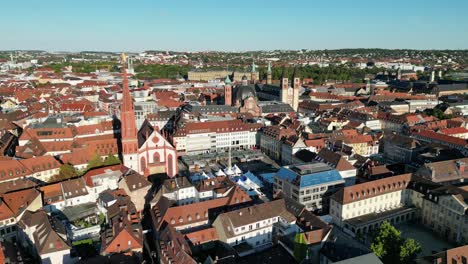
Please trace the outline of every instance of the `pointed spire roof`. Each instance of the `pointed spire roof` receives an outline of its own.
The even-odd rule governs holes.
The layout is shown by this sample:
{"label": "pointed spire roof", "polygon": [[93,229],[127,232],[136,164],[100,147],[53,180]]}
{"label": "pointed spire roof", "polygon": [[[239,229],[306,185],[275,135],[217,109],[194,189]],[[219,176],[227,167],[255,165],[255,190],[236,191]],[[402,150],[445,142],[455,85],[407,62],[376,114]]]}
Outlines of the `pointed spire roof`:
{"label": "pointed spire roof", "polygon": [[[125,65],[125,60],[123,63],[123,82],[122,80],[123,88],[122,92],[123,94],[122,107],[121,111],[124,112],[128,111],[132,111],[134,110],[133,105],[132,97],[131,97],[129,89],[127,73]],[[124,58],[125,54],[121,57]]]}
{"label": "pointed spire roof", "polygon": [[258,66],[255,65],[255,61],[253,60],[252,59],[251,72],[255,72],[256,71],[256,67]]}
{"label": "pointed spire roof", "polygon": [[272,72],[271,66],[271,62],[269,60],[268,65],[267,72],[270,73]]}
{"label": "pointed spire roof", "polygon": [[226,85],[229,84],[233,83],[232,82],[229,76],[230,75],[227,75],[224,82]]}
{"label": "pointed spire roof", "polygon": [[292,76],[292,80],[294,80],[298,74],[297,73],[297,66],[295,66],[293,72]]}
{"label": "pointed spire roof", "polygon": [[285,70],[285,66],[282,67],[281,79],[286,78],[287,78],[286,75]]}
{"label": "pointed spire roof", "polygon": [[137,133],[136,124],[135,119],[136,121],[134,110],[134,106],[131,95],[129,90],[127,74],[126,69],[126,57],[124,53],[122,55],[123,75],[123,79],[122,83],[123,85],[122,94],[123,92],[121,111],[121,116],[122,130],[121,128],[122,139],[128,139],[137,140]]}

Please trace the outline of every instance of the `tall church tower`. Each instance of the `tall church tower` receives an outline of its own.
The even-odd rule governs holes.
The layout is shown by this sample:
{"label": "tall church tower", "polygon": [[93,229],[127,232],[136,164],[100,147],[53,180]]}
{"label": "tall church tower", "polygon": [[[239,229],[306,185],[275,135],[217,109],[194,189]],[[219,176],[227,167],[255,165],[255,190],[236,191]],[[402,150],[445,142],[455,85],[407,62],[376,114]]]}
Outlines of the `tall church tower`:
{"label": "tall church tower", "polygon": [[266,81],[267,85],[271,85],[272,83],[272,75],[271,62],[268,62],[267,76],[267,80]]}
{"label": "tall church tower", "polygon": [[258,79],[257,77],[258,73],[256,71],[257,66],[256,66],[254,61],[252,61],[251,70],[251,81],[254,85],[256,83]]}
{"label": "tall church tower", "polygon": [[290,103],[288,102],[289,92],[290,94],[289,87],[289,81],[285,73],[285,68],[283,67],[280,84],[281,91],[280,92],[281,102],[286,103]]}
{"label": "tall church tower", "polygon": [[230,106],[232,105],[232,88],[231,81],[229,77],[230,76],[226,76],[224,89],[225,105]]}
{"label": "tall church tower", "polygon": [[137,154],[138,150],[138,145],[136,124],[136,120],[134,111],[134,107],[131,95],[129,90],[128,83],[127,73],[125,65],[126,61],[126,57],[125,54],[122,54],[123,68],[123,86],[122,95],[123,93],[121,108],[121,132],[122,148],[123,164],[128,167],[136,171],[139,171],[138,166]]}
{"label": "tall church tower", "polygon": [[297,67],[295,67],[294,70],[292,78],[292,84],[293,92],[291,100],[291,106],[296,112],[298,109],[300,86],[301,87],[300,79],[298,76],[297,71]]}

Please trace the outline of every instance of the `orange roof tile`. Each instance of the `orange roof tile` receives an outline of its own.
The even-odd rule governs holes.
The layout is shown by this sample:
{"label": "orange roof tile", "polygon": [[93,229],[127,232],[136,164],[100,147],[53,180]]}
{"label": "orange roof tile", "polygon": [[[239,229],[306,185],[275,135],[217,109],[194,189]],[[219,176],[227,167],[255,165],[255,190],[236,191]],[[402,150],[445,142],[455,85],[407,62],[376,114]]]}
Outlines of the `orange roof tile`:
{"label": "orange roof tile", "polygon": [[8,193],[3,195],[3,199],[13,213],[17,216],[21,213],[22,213],[25,208],[38,196],[41,194],[36,190],[34,189],[27,189],[25,190]]}
{"label": "orange roof tile", "polygon": [[218,240],[218,236],[216,228],[211,227],[211,228],[204,229],[197,231],[185,234],[186,239],[190,240],[194,245],[202,244],[208,242],[216,240]]}

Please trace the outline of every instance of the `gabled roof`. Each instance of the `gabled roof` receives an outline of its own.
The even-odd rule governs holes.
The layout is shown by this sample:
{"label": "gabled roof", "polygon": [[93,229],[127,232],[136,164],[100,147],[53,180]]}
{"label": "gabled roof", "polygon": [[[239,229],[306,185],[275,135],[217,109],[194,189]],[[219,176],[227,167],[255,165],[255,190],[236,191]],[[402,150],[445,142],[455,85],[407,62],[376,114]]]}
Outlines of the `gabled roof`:
{"label": "gabled roof", "polygon": [[53,217],[48,215],[44,210],[39,210],[34,212],[30,211],[26,211],[18,224],[23,228],[29,228],[36,227],[35,231],[33,234],[32,241],[37,250],[40,255],[66,250],[70,250],[71,246],[67,238],[66,230],[62,222],[57,219]]}
{"label": "gabled roof", "polygon": [[140,174],[132,170],[129,170],[127,174],[126,172],[123,179],[129,190],[133,192],[134,191],[151,186],[151,182],[148,181],[147,178]]}
{"label": "gabled roof", "polygon": [[85,182],[83,178],[78,178],[74,179],[61,182],[62,189],[65,197],[67,199],[75,198],[75,197],[87,195],[88,193]]}
{"label": "gabled roof", "polygon": [[211,227],[211,228],[204,229],[195,231],[190,233],[186,233],[185,235],[186,239],[190,241],[192,244],[197,245],[209,242],[218,240],[218,236],[217,231],[215,228]]}
{"label": "gabled roof", "polygon": [[191,256],[192,253],[190,247],[185,239],[183,235],[178,232],[170,225],[166,225],[160,232],[159,247],[163,254],[161,254],[162,259],[162,263],[185,264],[195,264],[197,263]]}
{"label": "gabled roof", "polygon": [[[218,198],[212,200],[208,200],[196,203],[179,206],[171,207],[166,210],[162,219],[159,224],[159,229],[164,222],[166,222],[175,227],[203,221],[208,221],[210,216],[209,211],[214,210],[220,209],[224,207],[235,205],[244,204],[251,201],[250,197],[239,187],[237,185],[236,188],[232,188],[229,193],[226,197]],[[153,210],[157,209],[159,208],[153,208]],[[157,207],[158,205],[154,206]]]}
{"label": "gabled roof", "polygon": [[37,190],[32,188],[33,189],[28,189],[20,191],[3,194],[2,197],[3,200],[14,214],[15,216],[19,216],[37,197],[41,195]]}
{"label": "gabled roof", "polygon": [[47,215],[45,211],[39,211],[33,215],[36,217],[40,217],[39,224],[38,224],[34,233],[34,244],[37,250],[40,255],[66,250],[70,250],[71,246],[67,238],[66,230],[62,223],[58,220],[52,217]]}
{"label": "gabled roof", "polygon": [[143,248],[143,238],[142,229],[138,218],[127,220],[126,215],[123,215],[123,219],[120,221],[115,221],[112,225],[111,229],[108,229],[101,234],[101,239],[102,243],[101,248],[101,252],[104,252],[108,254],[115,253],[126,252],[130,250]]}
{"label": "gabled roof", "polygon": [[16,179],[0,183],[0,195],[6,193],[13,192],[24,189],[29,189],[34,187],[38,184],[36,183],[30,179],[24,178],[19,178],[17,179]]}
{"label": "gabled roof", "polygon": [[350,186],[344,188],[332,195],[332,199],[342,204],[346,204],[366,199],[387,193],[394,192],[400,190],[406,189],[408,185],[412,178],[412,174],[402,174],[400,175],[394,176],[363,183]]}
{"label": "gabled roof", "polygon": [[0,219],[1,221],[14,217],[15,215],[11,209],[8,206],[1,198],[0,200]]}
{"label": "gabled roof", "polygon": [[355,169],[344,157],[337,153],[332,151],[325,148],[322,148],[319,152],[316,158],[320,161],[324,162],[331,165],[339,171],[344,171],[351,170]]}
{"label": "gabled roof", "polygon": [[59,202],[64,201],[63,192],[62,193],[61,183],[57,183],[53,184],[40,187],[41,192],[42,190],[43,196],[43,200],[45,205],[51,204]]}

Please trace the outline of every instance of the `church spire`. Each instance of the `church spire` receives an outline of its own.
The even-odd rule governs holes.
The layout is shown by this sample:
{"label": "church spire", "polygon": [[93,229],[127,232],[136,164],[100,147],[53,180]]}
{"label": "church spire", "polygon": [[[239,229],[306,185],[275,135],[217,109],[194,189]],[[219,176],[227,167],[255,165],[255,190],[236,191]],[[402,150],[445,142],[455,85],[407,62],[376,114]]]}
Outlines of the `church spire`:
{"label": "church spire", "polygon": [[136,138],[137,133],[135,120],[136,120],[134,111],[134,107],[131,95],[129,90],[128,79],[126,69],[126,57],[124,53],[122,55],[123,75],[123,79],[122,83],[123,87],[122,92],[121,118],[122,128],[122,139]]}
{"label": "church spire", "polygon": [[268,64],[267,75],[267,82],[266,80],[267,85],[271,85],[272,83],[272,74],[271,63],[269,60]]}
{"label": "church spire", "polygon": [[294,80],[297,76],[297,66],[295,66],[293,72],[292,76],[292,80]]}

